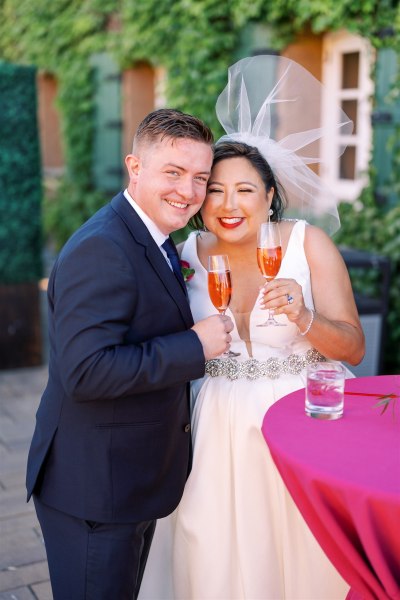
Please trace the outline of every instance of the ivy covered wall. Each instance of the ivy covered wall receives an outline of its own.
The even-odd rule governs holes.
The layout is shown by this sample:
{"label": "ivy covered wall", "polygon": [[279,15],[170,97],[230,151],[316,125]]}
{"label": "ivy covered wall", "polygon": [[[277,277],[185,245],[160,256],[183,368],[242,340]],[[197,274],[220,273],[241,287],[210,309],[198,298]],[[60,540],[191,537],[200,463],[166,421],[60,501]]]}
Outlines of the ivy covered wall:
{"label": "ivy covered wall", "polygon": [[0,61],[0,237],[0,285],[7,284],[34,282],[39,280],[42,272],[41,201],[42,197],[41,174],[39,152],[39,140],[36,115],[36,69],[31,66],[18,66]]}
{"label": "ivy covered wall", "polygon": [[227,66],[235,60],[242,32],[249,23],[266,23],[274,34],[273,44],[279,50],[297,33],[308,27],[315,33],[345,28],[370,39],[373,46],[392,45],[400,49],[400,9],[396,0],[283,0],[232,0],[225,2],[213,0],[54,0],[0,0],[0,58],[13,62],[32,64],[55,75],[59,84],[59,107],[62,117],[63,133],[69,179],[79,188],[91,188],[91,158],[93,138],[93,81],[91,77],[90,56],[97,52],[109,51],[123,69],[141,60],[165,67],[168,73],[167,94],[169,105],[191,112],[204,119],[217,130],[218,126],[214,112],[215,100],[225,83]]}

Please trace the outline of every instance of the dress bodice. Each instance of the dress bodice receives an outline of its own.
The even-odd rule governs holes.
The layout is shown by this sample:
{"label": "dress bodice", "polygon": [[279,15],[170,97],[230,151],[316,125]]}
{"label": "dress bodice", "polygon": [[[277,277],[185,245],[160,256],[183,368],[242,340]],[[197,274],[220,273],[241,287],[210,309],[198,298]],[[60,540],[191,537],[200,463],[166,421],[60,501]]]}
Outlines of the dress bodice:
{"label": "dress bodice", "polygon": [[[283,358],[293,353],[304,353],[311,347],[308,341],[300,335],[298,327],[287,319],[286,315],[278,315],[274,318],[287,326],[283,327],[257,327],[267,319],[267,311],[261,309],[259,302],[259,295],[250,314],[249,329],[252,357],[264,361],[273,356]],[[293,278],[301,285],[306,306],[314,309],[311,287],[310,272],[304,249],[304,238],[306,222],[301,220],[295,223],[291,232],[287,248],[277,278]],[[207,271],[198,258],[197,243],[198,232],[192,232],[183,246],[182,259],[187,260],[195,271],[193,278],[188,282],[188,293],[193,317],[195,322],[216,313],[208,294]],[[226,312],[232,319],[235,325],[231,334],[232,338],[231,351],[240,352],[239,361],[249,359],[248,345],[240,338],[234,315],[229,308]]]}

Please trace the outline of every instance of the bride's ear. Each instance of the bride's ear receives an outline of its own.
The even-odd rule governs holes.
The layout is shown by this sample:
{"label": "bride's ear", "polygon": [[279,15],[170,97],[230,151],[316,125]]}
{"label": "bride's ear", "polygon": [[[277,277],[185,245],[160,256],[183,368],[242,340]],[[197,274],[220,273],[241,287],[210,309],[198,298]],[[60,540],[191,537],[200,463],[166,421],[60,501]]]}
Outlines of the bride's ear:
{"label": "bride's ear", "polygon": [[273,187],[271,187],[269,191],[267,193],[267,204],[269,209],[273,208],[271,207],[275,192],[275,188]]}

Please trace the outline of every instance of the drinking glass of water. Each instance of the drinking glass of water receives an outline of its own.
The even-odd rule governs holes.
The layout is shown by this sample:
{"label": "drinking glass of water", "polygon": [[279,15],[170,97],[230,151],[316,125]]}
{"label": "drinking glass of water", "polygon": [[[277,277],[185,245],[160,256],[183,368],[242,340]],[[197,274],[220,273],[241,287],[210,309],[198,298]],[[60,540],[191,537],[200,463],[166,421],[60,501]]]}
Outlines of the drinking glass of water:
{"label": "drinking glass of water", "polygon": [[343,414],[345,373],[345,368],[340,363],[332,362],[320,362],[308,366],[307,371],[307,381],[305,407],[305,411],[308,416],[319,419],[331,420],[340,418]]}

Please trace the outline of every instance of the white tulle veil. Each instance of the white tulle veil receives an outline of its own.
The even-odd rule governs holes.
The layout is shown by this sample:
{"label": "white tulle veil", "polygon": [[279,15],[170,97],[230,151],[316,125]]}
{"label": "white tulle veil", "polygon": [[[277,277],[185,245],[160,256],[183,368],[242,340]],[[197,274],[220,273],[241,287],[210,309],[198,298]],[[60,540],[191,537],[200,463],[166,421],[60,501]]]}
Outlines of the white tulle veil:
{"label": "white tulle veil", "polygon": [[[217,143],[224,141],[239,141],[258,148],[269,164],[274,174],[285,190],[288,203],[284,217],[302,218],[321,227],[331,235],[340,227],[340,223],[334,191],[329,189],[309,165],[321,163],[321,139],[339,129],[345,136],[352,133],[353,123],[339,107],[328,128],[322,126],[321,119],[323,85],[302,66],[287,58],[274,55],[261,55],[241,60],[229,68],[227,85],[217,100],[216,107],[217,116],[226,133]],[[344,144],[337,148],[337,156],[344,152]]]}

